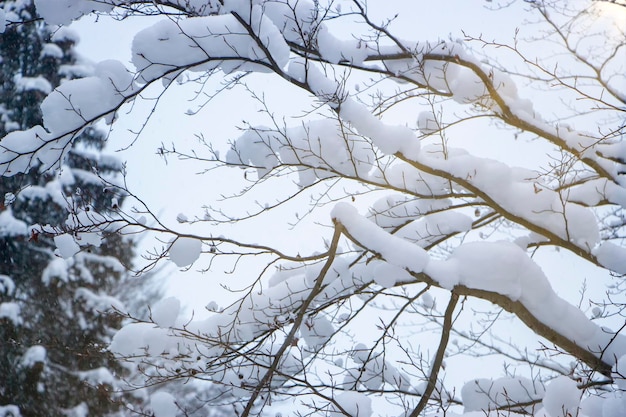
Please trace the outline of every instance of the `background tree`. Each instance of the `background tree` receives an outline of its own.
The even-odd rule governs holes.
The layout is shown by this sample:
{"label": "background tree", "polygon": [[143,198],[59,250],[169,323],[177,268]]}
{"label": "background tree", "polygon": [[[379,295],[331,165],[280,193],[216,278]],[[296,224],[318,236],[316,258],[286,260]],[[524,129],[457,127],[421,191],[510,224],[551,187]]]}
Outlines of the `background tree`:
{"label": "background tree", "polygon": [[[103,187],[100,176],[113,180],[122,166],[118,160],[101,152],[105,142],[105,136],[94,128],[86,128],[77,138],[64,158],[61,170],[57,172],[39,171],[40,161],[32,160],[30,172],[0,179],[0,195],[4,196],[0,210],[0,346],[0,415],[51,416],[112,415],[137,402],[132,395],[121,395],[119,378],[129,374],[106,349],[112,335],[121,325],[122,319],[110,309],[123,307],[116,295],[121,294],[120,284],[127,279],[126,268],[134,257],[133,241],[116,234],[106,234],[101,242],[91,241],[89,247],[70,258],[57,250],[53,238],[34,230],[33,225],[64,225],[72,209],[114,210],[115,203]],[[32,1],[5,1],[0,4],[9,23],[0,37],[0,135],[42,124],[42,114],[39,107],[44,97],[62,82],[89,74],[91,68],[74,53],[77,34],[65,28],[55,30],[38,18]]]}
{"label": "background tree", "polygon": [[[609,25],[592,2],[533,1],[510,5],[536,18],[529,44],[518,36],[506,44],[468,35],[464,40],[406,41],[395,32],[393,21],[372,14],[367,3],[359,0],[328,2],[286,1],[146,2],[74,0],[67,9],[41,0],[37,11],[51,24],[65,24],[92,10],[122,18],[157,15],[163,18],[133,38],[133,74],[120,62],[102,62],[93,77],[62,84],[43,101],[44,126],[5,135],[0,162],[6,176],[27,170],[35,157],[47,168],[58,168],[63,155],[83,129],[103,118],[110,124],[141,97],[158,107],[167,90],[193,80],[208,101],[242,86],[259,102],[266,124],[249,124],[224,154],[224,145],[199,135],[201,145],[190,149],[160,147],[161,154],[204,163],[211,186],[217,188],[227,167],[244,168],[243,190],[193,216],[179,215],[176,223],[160,217],[125,185],[110,187],[136,201],[132,207],[106,214],[76,208],[72,233],[153,231],[161,234],[162,245],[153,252],[150,267],[167,257],[178,266],[217,269],[230,261],[238,291],[233,302],[207,304],[216,314],[193,321],[181,315],[179,302],[168,298],[153,307],[149,318],[127,325],[115,335],[110,349],[139,363],[149,385],[174,380],[209,380],[220,384],[238,398],[235,414],[249,416],[292,396],[300,415],[455,415],[617,416],[624,408],[626,341],[623,334],[623,278],[626,273],[624,159],[624,32]],[[263,89],[254,83],[256,73],[272,74],[280,88],[309,97],[313,110],[293,123],[275,114]],[[310,216],[332,205],[324,224],[313,230],[326,240],[316,245],[296,230],[281,241],[274,238],[287,213],[301,211],[303,198]],[[577,264],[571,275],[589,267],[605,291],[572,295],[556,293],[553,286],[567,287],[564,264],[550,274],[541,256]],[[505,366],[484,379],[465,374],[471,357],[494,356]],[[150,405],[158,417],[177,414],[176,398],[162,391]],[[485,127],[495,134],[474,136],[482,148],[467,140],[468,135]],[[295,229],[308,219],[291,213]],[[257,261],[255,273],[248,270],[247,257]],[[530,148],[531,159],[519,157]],[[213,89],[215,77],[224,83]]]}

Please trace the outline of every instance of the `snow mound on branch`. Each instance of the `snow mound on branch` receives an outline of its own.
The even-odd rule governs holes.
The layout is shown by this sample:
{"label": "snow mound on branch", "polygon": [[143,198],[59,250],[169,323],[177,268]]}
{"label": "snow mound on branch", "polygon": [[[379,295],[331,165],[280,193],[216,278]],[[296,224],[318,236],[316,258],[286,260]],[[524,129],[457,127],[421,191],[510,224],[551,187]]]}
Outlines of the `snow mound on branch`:
{"label": "snow mound on branch", "polygon": [[173,327],[180,312],[180,301],[174,297],[168,297],[157,302],[151,309],[151,318],[159,327],[164,328]]}
{"label": "snow mound on branch", "polygon": [[399,267],[404,268],[416,273],[422,272],[428,263],[429,257],[426,251],[416,245],[391,235],[364,217],[358,214],[357,209],[346,203],[338,203],[333,209],[331,213],[332,218],[346,228],[351,237],[368,249],[379,254],[389,263]]}
{"label": "snow mound on branch", "polygon": [[15,284],[12,278],[11,277],[6,275],[0,274],[0,294],[2,295],[6,295],[10,296],[14,294],[15,288]]}
{"label": "snow mound on branch", "polygon": [[114,7],[113,2],[106,2],[95,0],[35,0],[35,5],[38,13],[49,25],[66,25],[79,18],[94,11],[107,12],[113,10]]}
{"label": "snow mound on branch", "polygon": [[476,379],[469,382],[464,385],[461,392],[462,401],[464,406],[465,412],[478,411],[485,411],[492,410],[498,407],[522,403],[526,403],[543,398],[544,390],[541,384],[537,384],[529,379],[521,377],[515,378],[500,378],[495,380],[485,379]]}
{"label": "snow mound on branch", "polygon": [[81,380],[92,386],[97,386],[101,384],[107,384],[111,386],[115,386],[115,378],[109,369],[104,367],[100,367],[98,368],[85,371],[79,371],[78,374]]}
{"label": "snow mound on branch", "polygon": [[17,326],[22,324],[23,320],[21,316],[21,308],[19,304],[14,302],[4,302],[0,304],[0,319],[7,319],[12,322],[13,326]]}
{"label": "snow mound on branch", "polygon": [[520,168],[510,167],[503,163],[492,159],[476,157],[463,150],[456,149],[445,159],[436,154],[423,152],[419,156],[418,162],[432,169],[439,170],[449,174],[489,197],[494,203],[513,215],[519,217],[552,233],[560,238],[588,251],[595,247],[600,238],[597,222],[593,212],[582,205],[566,201],[562,195],[543,186],[534,180],[536,173]]}
{"label": "snow mound on branch", "polygon": [[341,409],[336,406],[332,406],[333,412],[330,413],[331,416],[345,416],[347,415],[351,417],[370,417],[372,414],[372,408],[371,399],[364,394],[356,392],[348,392],[350,391],[339,394],[335,398],[335,400]]}
{"label": "snow mound on branch", "polygon": [[134,87],[132,76],[120,61],[108,60],[97,65],[95,69],[95,76],[86,77],[65,82],[54,90],[41,104],[41,108],[46,129],[56,136],[77,131],[90,122],[94,122],[108,115],[124,102],[126,96],[132,92]]}
{"label": "snow mound on branch", "polygon": [[433,111],[422,111],[418,116],[418,122],[417,120],[418,127],[422,134],[427,135],[434,133],[442,129],[439,125],[439,123],[432,112]]}
{"label": "snow mound on branch", "polygon": [[385,262],[376,262],[373,269],[374,269],[373,276],[374,282],[384,288],[390,288],[396,285],[397,282],[408,282],[413,280],[412,276],[404,269],[395,265]]}
{"label": "snow mound on branch", "polygon": [[348,390],[357,387],[362,386],[369,390],[377,391],[386,384],[395,388],[402,390],[406,390],[410,389],[410,377],[400,371],[389,361],[384,359],[384,354],[380,352],[376,353],[371,350],[364,343],[358,343],[352,350],[351,357],[356,366],[347,369],[347,372],[342,383],[343,388]]}
{"label": "snow mound on branch", "polygon": [[164,391],[158,391],[150,396],[150,408],[152,409],[154,417],[176,417],[179,410],[174,397],[170,394]]}
{"label": "snow mound on branch", "polygon": [[305,126],[288,127],[284,132],[279,132],[260,126],[246,132],[236,140],[226,156],[226,161],[230,164],[256,167],[259,179],[281,164],[298,165],[299,185],[304,187],[313,183],[318,179],[328,178],[338,175],[357,176],[366,176],[371,168],[369,161],[374,160],[375,156],[365,140],[357,135],[346,132],[337,120],[325,119],[312,121]]}
{"label": "snow mound on branch", "polygon": [[0,406],[0,417],[20,417],[23,415],[21,415],[19,407],[15,405],[9,404],[11,405],[4,405]]}
{"label": "snow mound on branch", "polygon": [[370,138],[375,145],[383,152],[387,154],[394,154],[399,152],[409,158],[415,158],[420,151],[420,141],[410,128],[405,126],[389,125],[385,124],[381,120],[374,116],[368,108],[352,99],[347,99],[341,103],[340,115],[357,129],[359,133]]}
{"label": "snow mound on branch", "polygon": [[0,236],[12,237],[23,236],[28,235],[28,227],[26,223],[21,220],[17,219],[13,216],[11,208],[8,208],[0,212]]}
{"label": "snow mound on branch", "polygon": [[28,348],[21,358],[20,365],[26,368],[30,368],[39,363],[45,364],[47,357],[47,351],[44,346],[39,345],[35,345]]}
{"label": "snow mound on branch", "polygon": [[561,417],[574,416],[578,415],[578,409],[580,402],[582,392],[577,387],[575,382],[566,376],[560,376],[556,378],[547,386],[543,402],[545,409],[551,417]]}
{"label": "snow mound on branch", "polygon": [[109,123],[112,122],[116,110],[134,91],[136,87],[132,80],[132,76],[119,61],[105,61],[95,67],[95,75],[65,82],[49,94],[42,102],[41,108],[45,129],[39,125],[24,131],[9,132],[1,141],[0,163],[2,175],[10,176],[22,172],[28,172],[34,159],[42,163],[39,167],[41,171],[61,167],[70,143],[82,129],[103,118]]}
{"label": "snow mound on branch", "polygon": [[593,253],[597,258],[600,264],[611,270],[620,274],[626,274],[626,248],[614,244],[610,242],[604,242],[596,248]]}
{"label": "snow mound on branch", "polygon": [[13,77],[13,79],[17,91],[38,91],[44,94],[49,94],[52,90],[52,86],[48,80],[41,76],[35,77],[25,77],[20,74],[18,74]]}
{"label": "snow mound on branch", "polygon": [[603,351],[603,360],[610,364],[626,349],[626,337],[602,329],[586,317],[582,311],[561,298],[555,293],[541,268],[516,244],[509,242],[473,242],[460,245],[446,261],[430,260],[428,253],[418,246],[386,231],[357,213],[356,209],[346,203],[338,203],[331,212],[332,218],[345,227],[347,233],[358,245],[378,254],[386,261],[411,273],[423,272],[444,288],[452,290],[456,286],[462,285],[468,288],[501,294],[513,301],[518,301],[539,321],[581,347],[597,355]]}
{"label": "snow mound on branch", "polygon": [[73,236],[69,234],[65,233],[54,237],[54,241],[56,246],[58,255],[64,259],[70,258],[80,251],[80,247],[75,241]]}
{"label": "snow mound on branch", "polygon": [[177,238],[171,245],[168,251],[170,259],[173,262],[179,267],[186,267],[190,265],[198,259],[201,253],[202,247],[202,241],[198,239],[188,238]]}
{"label": "snow mound on branch", "polygon": [[[254,5],[250,27],[244,27],[234,15],[223,15],[189,18],[182,21],[163,20],[139,32],[134,38],[132,47],[134,64],[143,82],[150,82],[180,68],[185,68],[195,71],[208,71],[219,67],[225,72],[253,70],[263,72],[273,71],[268,66],[285,67],[289,57],[289,49],[283,37],[270,19],[263,15],[260,6]],[[255,37],[263,43],[261,47],[248,30],[252,31]]]}
{"label": "snow mound on branch", "polygon": [[176,347],[179,340],[170,335],[167,330],[157,327],[150,323],[132,323],[125,326],[115,334],[108,349],[114,354],[122,356],[129,356],[149,354],[150,355],[161,355],[165,353],[170,353],[174,354],[178,351]]}
{"label": "snow mound on branch", "polygon": [[317,316],[315,317],[306,319],[300,329],[300,333],[302,337],[306,342],[308,347],[315,352],[319,351],[331,338],[335,333],[335,328],[327,318],[322,316]]}
{"label": "snow mound on branch", "polygon": [[444,288],[451,289],[458,285],[463,285],[469,288],[501,294],[514,301],[518,301],[536,318],[545,325],[582,347],[599,356],[603,352],[602,359],[610,364],[626,349],[626,337],[601,328],[587,318],[582,311],[558,296],[552,288],[547,278],[539,266],[518,246],[512,242],[471,242],[458,247],[446,261],[431,260],[424,271]]}

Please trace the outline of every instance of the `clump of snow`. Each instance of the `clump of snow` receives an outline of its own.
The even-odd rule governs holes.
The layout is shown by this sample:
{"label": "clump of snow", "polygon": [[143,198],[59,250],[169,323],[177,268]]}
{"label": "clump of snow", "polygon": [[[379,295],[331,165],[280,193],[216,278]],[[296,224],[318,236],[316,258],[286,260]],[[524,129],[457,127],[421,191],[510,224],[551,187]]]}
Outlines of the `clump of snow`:
{"label": "clump of snow", "polygon": [[318,46],[323,58],[331,63],[348,62],[358,65],[363,63],[369,52],[367,42],[362,40],[357,39],[343,40],[336,37],[330,33],[327,26],[323,24],[318,27],[317,38]]}
{"label": "clump of snow", "polygon": [[132,88],[133,79],[132,75],[124,65],[120,61],[111,59],[99,62],[95,67],[94,74],[101,79],[110,81],[115,90],[122,92],[128,91]]}
{"label": "clump of snow", "polygon": [[334,327],[329,320],[325,317],[319,315],[314,317],[310,317],[304,321],[300,329],[300,333],[303,339],[306,341],[307,345],[311,350],[316,352],[320,350],[328,341],[334,335],[335,331]]}
{"label": "clump of snow", "polygon": [[432,309],[436,306],[436,302],[432,295],[428,292],[425,292],[421,297],[420,299],[421,305],[425,308],[429,310]]}
{"label": "clump of snow", "polygon": [[[135,86],[132,82],[132,77],[121,63],[109,60],[99,64],[96,68],[96,75],[67,81],[58,87],[42,101],[41,108],[45,127],[54,135],[59,136],[71,132],[99,119],[111,114],[119,105],[125,101],[127,95],[131,94]],[[109,116],[108,122],[112,121]]]}
{"label": "clump of snow", "polygon": [[626,274],[626,248],[614,244],[610,242],[604,242],[594,249],[593,253],[597,258],[600,264],[609,269],[620,274]]}
{"label": "clump of snow", "polygon": [[61,258],[66,259],[70,258],[80,251],[80,247],[76,242],[73,236],[70,234],[65,233],[54,237],[54,240],[57,250],[55,251]]}
{"label": "clump of snow", "polygon": [[35,0],[35,5],[39,16],[43,17],[46,22],[51,25],[66,25],[79,18],[94,11],[105,12],[112,10],[114,6],[113,2],[105,2],[94,0]]}
{"label": "clump of snow", "polygon": [[581,392],[578,388],[573,380],[565,376],[559,376],[549,383],[546,389],[544,398],[542,402],[545,409],[551,417],[566,417],[578,415],[578,408],[580,404],[581,396]]}
{"label": "clump of snow", "polygon": [[186,267],[190,265],[198,259],[201,253],[202,247],[202,240],[190,238],[182,237],[184,238],[176,238],[170,246],[168,251],[170,259],[173,262],[179,267]]}
{"label": "clump of snow", "polygon": [[82,287],[77,289],[74,296],[76,300],[81,300],[89,310],[99,312],[105,312],[109,311],[113,308],[119,311],[124,311],[124,304],[118,299],[106,294],[98,294],[85,287]]}
{"label": "clump of snow", "polygon": [[[63,26],[54,31],[52,35],[51,40],[54,42],[61,42],[68,41],[74,43],[78,43],[80,40],[80,36],[76,30]],[[44,1],[46,0],[41,0]]]}
{"label": "clump of snow", "polygon": [[161,390],[154,393],[150,396],[150,407],[152,410],[154,417],[176,417],[179,410],[175,399],[172,395],[167,392]]}
{"label": "clump of snow", "polygon": [[[622,397],[616,397],[608,398],[603,401],[602,408],[602,417],[623,417],[624,413],[624,410],[626,410],[626,396],[623,395]],[[588,416],[593,417],[593,413]]]}
{"label": "clump of snow", "polygon": [[363,393],[347,391],[337,395],[334,399],[341,408],[339,409],[336,405],[331,407],[334,411],[329,415],[333,416],[345,416],[347,415],[351,417],[370,417],[372,414],[372,408],[371,399],[364,394]]}
{"label": "clump of snow", "polygon": [[15,290],[15,284],[11,277],[6,275],[0,274],[0,295],[5,295],[12,296]]}
{"label": "clump of snow", "polygon": [[374,391],[378,390],[386,384],[397,389],[406,390],[410,388],[410,378],[405,374],[400,371],[390,362],[384,359],[384,355],[379,352],[374,352],[363,343],[359,343],[354,346],[351,355],[351,359],[355,362],[356,366],[348,369],[341,386],[347,389],[351,389],[361,386]]}
{"label": "clump of snow", "polygon": [[138,33],[133,40],[133,61],[143,81],[148,82],[155,80],[180,67],[189,67],[194,71],[206,71],[219,67],[225,72],[254,70],[264,72],[270,71],[264,66],[255,62],[267,64],[274,62],[280,67],[285,66],[289,57],[289,49],[283,37],[271,21],[261,13],[260,7],[255,5],[252,8],[255,15],[251,20],[251,25],[259,39],[263,44],[263,49],[259,46],[237,19],[232,15],[221,15],[190,18],[177,22],[165,19]]}
{"label": "clump of snow", "polygon": [[24,236],[28,234],[28,227],[26,223],[14,217],[10,207],[0,212],[0,236],[14,237],[19,236]]}
{"label": "clump of snow", "polygon": [[210,301],[210,302],[206,304],[205,308],[209,311],[216,312],[220,310],[218,303],[215,301]]}
{"label": "clump of snow", "polygon": [[63,58],[64,54],[63,51],[57,44],[53,43],[45,43],[42,47],[41,54],[40,52],[40,57],[49,57],[59,59]]}
{"label": "clump of snow", "polygon": [[400,152],[409,158],[415,158],[420,151],[420,142],[412,130],[405,126],[391,125],[387,125],[373,115],[368,108],[352,99],[346,99],[341,104],[340,116],[351,123],[357,130],[361,134],[370,138],[375,145],[383,152],[387,154],[393,154]]}
{"label": "clump of snow", "polygon": [[250,165],[256,167],[260,179],[274,168],[284,164],[299,165],[299,185],[304,187],[313,183],[317,178],[327,178],[333,176],[337,173],[352,176],[358,175],[365,176],[371,168],[368,162],[375,158],[369,145],[358,135],[347,133],[345,128],[341,126],[337,120],[326,119],[309,122],[307,126],[298,126],[287,128],[284,134],[278,134],[270,129],[261,126],[246,132],[236,140],[232,148],[226,155],[226,161],[234,165],[241,164]]}
{"label": "clump of snow", "polygon": [[39,363],[46,364],[47,352],[44,346],[38,345],[30,346],[23,355],[20,362],[21,366],[26,368],[30,368]]}
{"label": "clump of snow", "polygon": [[142,355],[146,353],[153,355],[161,355],[164,353],[175,352],[178,341],[169,334],[167,330],[157,327],[150,323],[132,323],[121,328],[114,336],[109,347],[110,351],[117,355],[125,356]]}
{"label": "clump of snow", "polygon": [[84,402],[81,402],[75,406],[68,409],[63,409],[63,413],[65,417],[88,417],[90,413],[89,414],[89,409],[88,405]]}
{"label": "clump of snow", "polygon": [[418,122],[417,120],[418,127],[423,135],[428,135],[436,132],[441,129],[438,122],[435,117],[431,111],[422,111],[418,116]]}
{"label": "clump of snow", "polygon": [[494,380],[486,379],[476,379],[467,383],[462,387],[461,396],[465,412],[478,411],[488,411],[496,408],[510,405],[526,403],[543,398],[544,390],[541,384],[522,377],[506,377]]}
{"label": "clump of snow", "polygon": [[360,244],[372,251],[378,253],[388,262],[398,267],[407,269],[416,273],[422,272],[428,263],[429,259],[428,253],[424,250],[416,245],[388,233],[375,224],[359,214],[355,208],[346,203],[338,203],[333,209],[331,213],[332,218],[344,226],[349,234]]}
{"label": "clump of snow", "polygon": [[25,77],[17,73],[13,78],[17,91],[38,91],[45,94],[49,94],[52,90],[52,86],[48,80],[41,76],[33,77]]}
{"label": "clump of snow", "polygon": [[151,309],[151,318],[160,328],[168,328],[174,326],[175,323],[180,311],[180,301],[174,297],[168,297],[157,302]]}
{"label": "clump of snow", "polygon": [[374,268],[374,282],[384,288],[391,288],[398,282],[408,282],[413,280],[410,274],[404,269],[395,265],[385,262],[377,262]]}
{"label": "clump of snow", "polygon": [[42,273],[41,280],[44,285],[50,285],[52,283],[53,279],[57,279],[63,282],[68,282],[69,278],[69,271],[68,273],[69,266],[67,261],[63,258],[55,258],[49,262]]}
{"label": "clump of snow", "polygon": [[88,384],[95,387],[101,384],[106,384],[111,386],[115,386],[115,378],[109,369],[104,367],[100,367],[98,368],[85,371],[80,371],[78,374],[81,380],[85,381]]}
{"label": "clump of snow", "polygon": [[0,304],[0,319],[7,319],[13,323],[13,326],[18,326],[23,324],[23,320],[21,316],[21,308],[19,304],[14,302],[4,302]]}
{"label": "clump of snow", "polygon": [[[15,405],[10,404],[8,405],[0,405],[0,417],[20,417],[23,415],[21,415],[19,407]],[[1,30],[0,33],[2,33]]]}

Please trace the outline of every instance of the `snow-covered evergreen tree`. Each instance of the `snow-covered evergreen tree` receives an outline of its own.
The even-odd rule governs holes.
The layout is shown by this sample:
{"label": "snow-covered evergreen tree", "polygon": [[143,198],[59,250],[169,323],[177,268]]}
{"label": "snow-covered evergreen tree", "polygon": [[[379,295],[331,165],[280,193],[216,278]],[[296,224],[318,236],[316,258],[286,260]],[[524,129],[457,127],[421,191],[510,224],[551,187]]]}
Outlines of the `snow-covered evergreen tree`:
{"label": "snow-covered evergreen tree", "polygon": [[[59,255],[52,237],[34,230],[33,224],[63,227],[71,212],[78,210],[107,210],[112,204],[110,195],[104,190],[100,176],[112,179],[121,166],[116,159],[100,154],[105,140],[102,133],[90,127],[79,135],[59,173],[40,173],[36,160],[28,173],[0,178],[0,196],[4,197],[0,210],[0,416],[12,410],[23,416],[60,416],[107,415],[123,409],[131,398],[123,398],[116,388],[123,369],[106,349],[110,336],[121,324],[120,316],[112,313],[112,306],[120,307],[121,303],[112,295],[117,292],[133,253],[132,242],[115,235],[108,235],[97,248],[97,242],[67,259]],[[42,115],[39,107],[43,98],[63,81],[87,75],[90,66],[81,64],[72,47],[78,39],[71,30],[51,28],[36,18],[33,1],[2,2],[7,21],[12,22],[0,36],[0,136],[42,123]]]}

